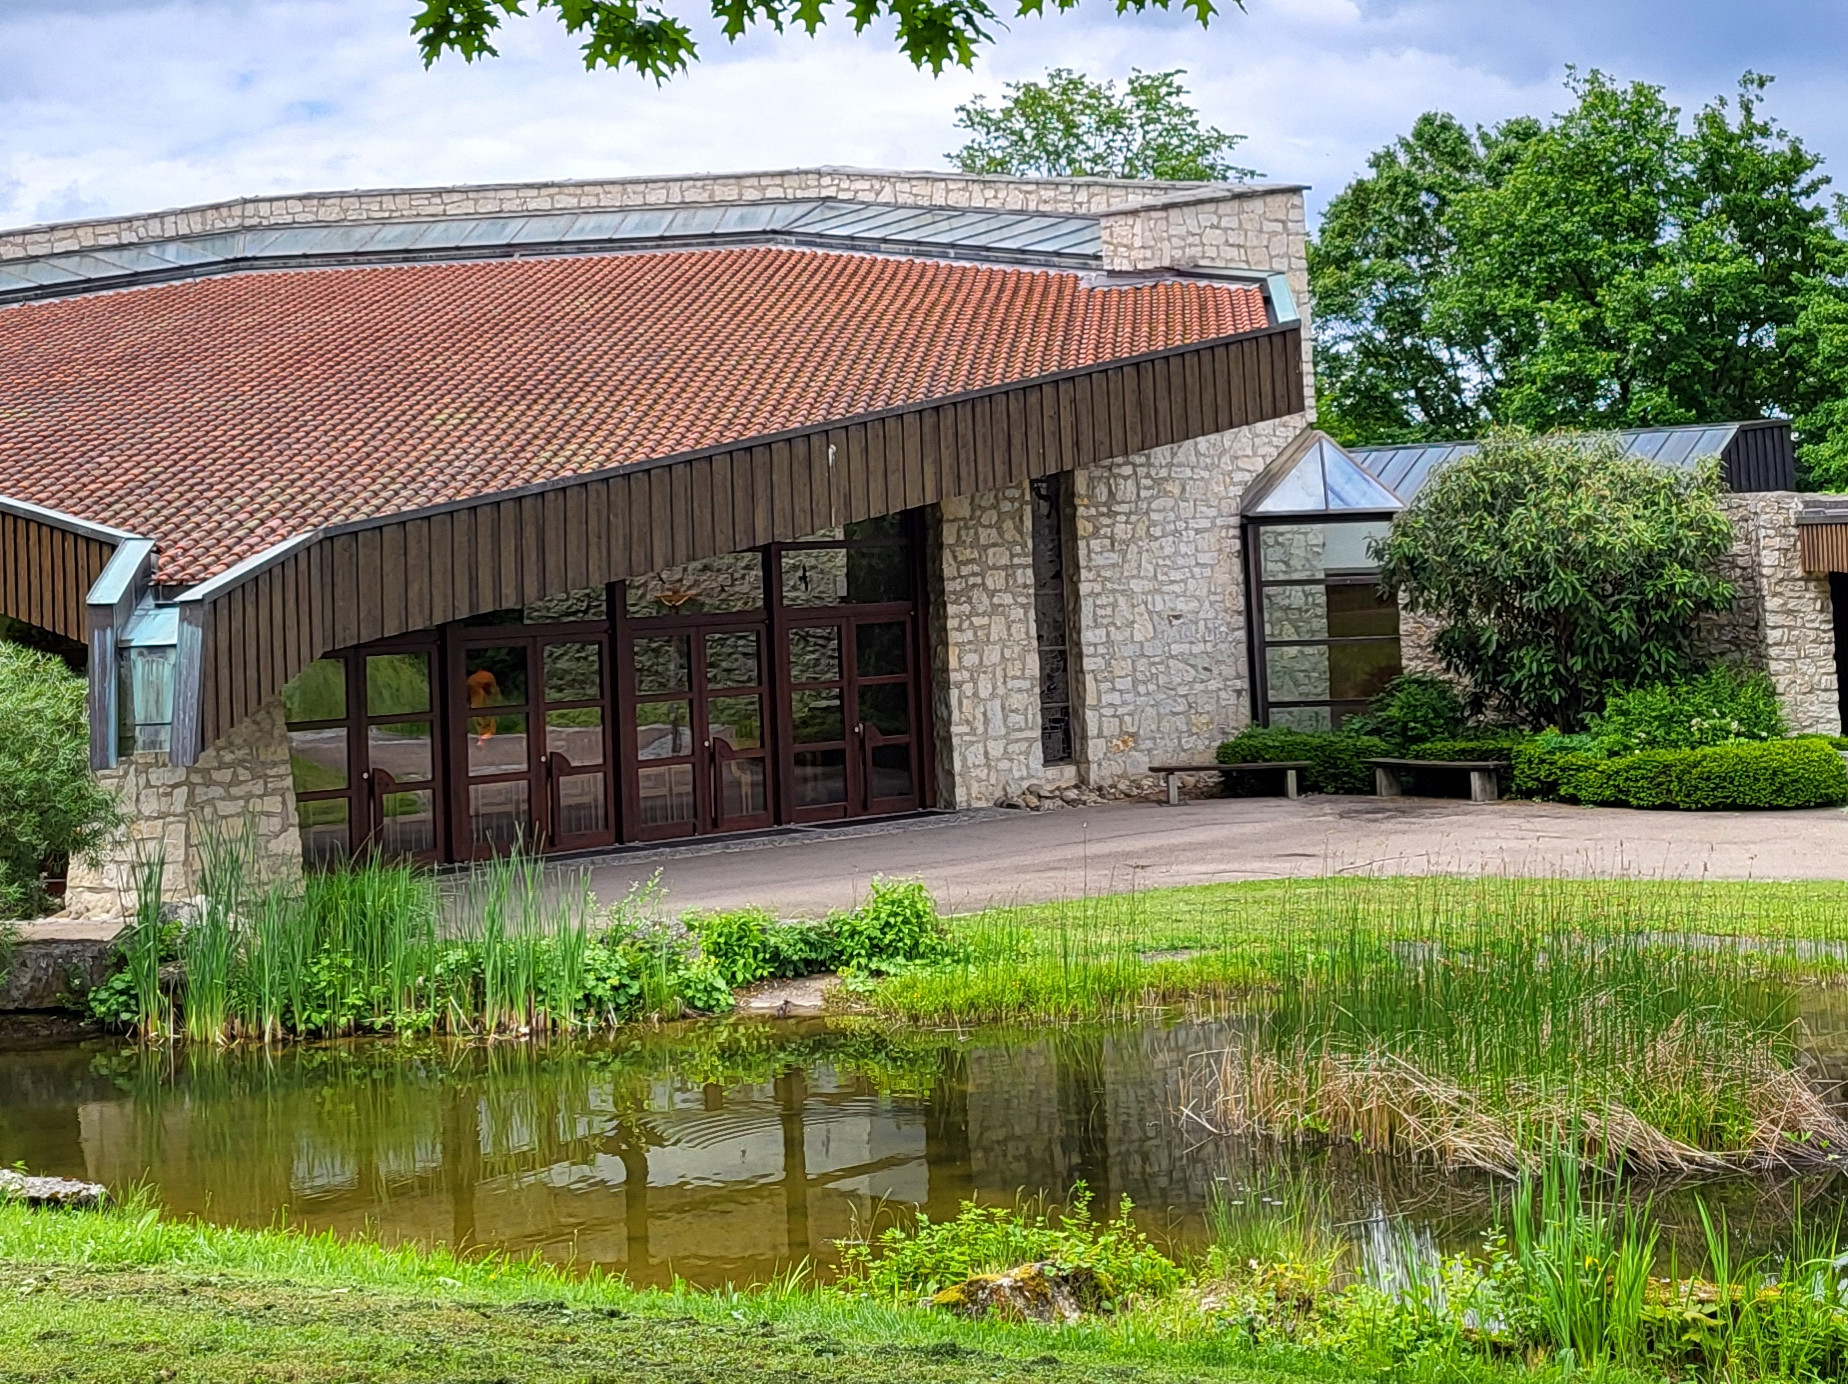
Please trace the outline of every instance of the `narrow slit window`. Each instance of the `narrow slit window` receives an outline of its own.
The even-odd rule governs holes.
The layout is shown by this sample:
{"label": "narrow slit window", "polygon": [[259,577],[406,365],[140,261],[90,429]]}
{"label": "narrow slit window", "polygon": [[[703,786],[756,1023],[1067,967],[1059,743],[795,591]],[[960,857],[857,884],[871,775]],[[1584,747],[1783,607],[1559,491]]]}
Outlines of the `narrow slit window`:
{"label": "narrow slit window", "polygon": [[1064,516],[1065,504],[1065,476],[1057,474],[1030,482],[1036,642],[1039,665],[1043,763],[1049,767],[1075,763],[1072,685],[1072,631],[1068,590]]}

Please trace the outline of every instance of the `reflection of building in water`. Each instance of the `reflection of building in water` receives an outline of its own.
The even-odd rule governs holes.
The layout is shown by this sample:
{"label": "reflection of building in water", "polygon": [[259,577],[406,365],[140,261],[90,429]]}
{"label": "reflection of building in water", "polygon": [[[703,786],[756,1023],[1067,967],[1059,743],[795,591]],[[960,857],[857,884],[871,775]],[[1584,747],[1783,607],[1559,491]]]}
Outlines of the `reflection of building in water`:
{"label": "reflection of building in water", "polygon": [[965,1197],[1008,1203],[1020,1192],[1058,1198],[1082,1178],[1103,1211],[1125,1192],[1153,1216],[1199,1208],[1220,1156],[1178,1136],[1169,1117],[1184,1056],[1223,1040],[1191,1026],[949,1051],[922,1100],[882,1094],[866,1080],[821,1063],[769,1081],[720,1087],[515,1057],[502,1069],[391,1064],[380,1077],[313,1067],[288,1053],[267,1069],[230,1055],[132,1087],[47,1071],[29,1099],[16,1062],[0,1068],[0,1151],[45,1170],[121,1184],[150,1177],[174,1212],[251,1225],[271,1224],[280,1210],[310,1228],[533,1253],[661,1282],[674,1273],[704,1283],[761,1278],[800,1258],[830,1262],[834,1242],[869,1226],[882,1209],[918,1207],[948,1218]]}

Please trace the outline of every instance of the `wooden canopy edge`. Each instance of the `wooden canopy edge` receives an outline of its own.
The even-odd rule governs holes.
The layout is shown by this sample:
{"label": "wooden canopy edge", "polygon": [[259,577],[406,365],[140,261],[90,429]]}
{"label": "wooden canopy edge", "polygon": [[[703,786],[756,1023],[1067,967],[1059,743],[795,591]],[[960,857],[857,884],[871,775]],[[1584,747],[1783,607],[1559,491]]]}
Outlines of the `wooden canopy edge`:
{"label": "wooden canopy edge", "polygon": [[1802,570],[1811,574],[1848,573],[1848,512],[1836,517],[1820,517],[1800,516],[1797,525]]}
{"label": "wooden canopy edge", "polygon": [[183,597],[172,759],[184,765],[254,712],[309,663],[331,651],[670,567],[1036,478],[1302,411],[1304,407],[1301,324],[1290,324],[706,450],[320,531],[277,546]]}
{"label": "wooden canopy edge", "polygon": [[135,537],[129,533],[48,508],[0,496],[0,613],[81,644],[87,640],[86,606],[91,587],[99,580],[119,546]]}

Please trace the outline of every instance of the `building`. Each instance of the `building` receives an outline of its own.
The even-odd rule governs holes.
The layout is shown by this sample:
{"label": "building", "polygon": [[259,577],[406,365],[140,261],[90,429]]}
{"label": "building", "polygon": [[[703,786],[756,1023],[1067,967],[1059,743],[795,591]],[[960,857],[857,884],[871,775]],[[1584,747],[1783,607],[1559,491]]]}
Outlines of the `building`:
{"label": "building", "polygon": [[[117,907],[136,851],[162,842],[174,892],[189,892],[203,823],[249,819],[277,872],[367,849],[439,862],[468,860],[522,841],[562,850],[998,802],[1033,786],[1132,784],[1156,762],[1197,760],[1253,718],[1333,723],[1402,666],[1399,612],[1374,594],[1360,537],[1411,495],[1397,454],[1344,453],[1312,428],[1303,193],[1295,186],[1016,179],[823,168],[761,174],[288,196],[0,233],[0,617],[88,668],[93,766],[122,792],[132,827],[71,889],[89,907]],[[1796,573],[1805,600],[1819,597],[1832,660],[1827,581]],[[1772,461],[1742,489],[1789,484]]]}

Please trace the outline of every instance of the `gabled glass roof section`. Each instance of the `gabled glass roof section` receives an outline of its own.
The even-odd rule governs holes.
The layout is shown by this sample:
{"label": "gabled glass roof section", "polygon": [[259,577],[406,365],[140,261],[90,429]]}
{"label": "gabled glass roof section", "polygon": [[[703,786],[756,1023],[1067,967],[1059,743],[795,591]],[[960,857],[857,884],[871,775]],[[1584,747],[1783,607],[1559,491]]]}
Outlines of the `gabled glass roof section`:
{"label": "gabled glass roof section", "polygon": [[828,199],[277,227],[216,233],[0,262],[0,303],[252,269],[495,257],[520,254],[691,248],[701,245],[781,244],[1083,269],[1100,268],[1102,248],[1098,219],[1086,216],[896,206]]}
{"label": "gabled glass roof section", "polygon": [[1276,470],[1256,483],[1262,492],[1244,506],[1245,514],[1253,516],[1360,511],[1395,511],[1402,506],[1399,498],[1359,465],[1348,453],[1324,434],[1314,432],[1281,458]]}

